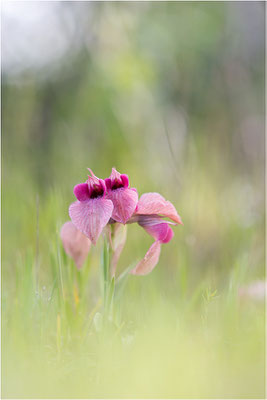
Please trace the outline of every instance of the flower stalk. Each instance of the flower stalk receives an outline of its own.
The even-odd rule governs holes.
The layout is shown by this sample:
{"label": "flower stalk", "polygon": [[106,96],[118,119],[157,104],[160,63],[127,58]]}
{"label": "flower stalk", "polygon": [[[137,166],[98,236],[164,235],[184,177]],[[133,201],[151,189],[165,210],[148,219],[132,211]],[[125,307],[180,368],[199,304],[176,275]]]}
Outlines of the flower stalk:
{"label": "flower stalk", "polygon": [[110,268],[111,264],[112,254],[112,250],[109,244],[107,237],[105,235],[104,240],[102,254],[102,258],[100,280],[102,290],[103,306],[103,314],[104,322],[105,326],[108,320],[112,320],[114,291],[115,291],[115,276],[112,277]]}

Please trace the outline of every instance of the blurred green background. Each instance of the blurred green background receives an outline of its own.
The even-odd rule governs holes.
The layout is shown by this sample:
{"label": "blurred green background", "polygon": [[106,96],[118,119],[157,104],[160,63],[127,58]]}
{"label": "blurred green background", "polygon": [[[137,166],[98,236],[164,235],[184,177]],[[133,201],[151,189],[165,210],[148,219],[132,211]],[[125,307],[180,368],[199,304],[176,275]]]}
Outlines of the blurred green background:
{"label": "blurred green background", "polygon": [[[38,270],[39,287],[52,288],[51,257],[60,227],[68,218],[68,206],[74,199],[72,186],[86,180],[88,166],[101,178],[108,177],[113,166],[129,176],[131,186],[136,187],[139,193],[157,191],[175,205],[185,225],[176,227],[174,239],[162,249],[160,261],[153,273],[144,278],[130,277],[124,300],[124,317],[142,327],[148,315],[161,326],[161,317],[170,312],[170,322],[179,313],[188,333],[206,319],[206,311],[197,311],[189,317],[185,308],[200,287],[218,293],[223,308],[230,290],[234,291],[236,304],[238,287],[264,277],[264,28],[265,3],[261,2],[38,2],[4,2],[2,13],[2,308],[2,343],[8,360],[23,335],[18,330],[12,335],[17,316],[26,313],[25,305],[18,298],[18,281],[24,277],[28,257]],[[171,383],[154,392],[144,382],[137,388],[133,386],[130,393],[124,390],[104,391],[93,391],[92,396],[135,397],[202,397],[264,398],[264,311],[262,306],[251,304],[239,310],[243,322],[237,329],[235,316],[223,325],[235,330],[233,336],[219,330],[226,343],[235,343],[236,359],[232,361],[234,382],[218,384],[211,371],[207,372],[208,381],[214,383],[209,392],[203,381],[194,392],[192,384],[197,378],[185,373],[184,380],[189,386],[171,386],[175,380],[175,366],[164,363],[173,375]],[[142,257],[153,241],[139,226],[129,226],[128,239],[119,264],[119,271]],[[100,292],[96,283],[101,242],[92,250],[91,283],[88,287],[84,313],[89,313],[95,306]],[[3,362],[5,396],[38,397],[38,390],[31,394],[24,387],[14,393],[13,367]],[[192,364],[196,365],[205,359],[201,343],[193,336]],[[218,381],[223,382],[228,372],[227,367],[217,372]],[[184,354],[185,372],[190,370],[190,355]],[[161,303],[157,317],[158,300],[164,298],[165,309]],[[171,331],[166,328],[161,335],[162,341]],[[212,362],[220,362],[216,351]],[[190,340],[183,348],[192,349]],[[112,386],[108,380],[103,387],[108,388]],[[4,339],[12,336],[9,346]],[[206,304],[207,296],[198,300]],[[150,379],[159,379],[156,372]],[[249,349],[246,359],[243,349]],[[21,359],[26,360],[26,350]]]}

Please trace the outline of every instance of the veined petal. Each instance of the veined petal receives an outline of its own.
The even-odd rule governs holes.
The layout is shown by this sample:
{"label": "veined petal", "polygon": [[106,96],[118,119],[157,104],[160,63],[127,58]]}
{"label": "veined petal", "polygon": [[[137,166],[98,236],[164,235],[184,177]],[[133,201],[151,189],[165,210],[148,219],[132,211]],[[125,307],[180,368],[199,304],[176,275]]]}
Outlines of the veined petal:
{"label": "veined petal", "polygon": [[156,240],[158,240],[162,243],[168,243],[172,238],[174,234],[172,230],[167,222],[162,222],[162,223],[147,225],[142,225],[140,222],[139,225],[141,226],[145,229],[147,233],[151,235]]}
{"label": "veined petal", "polygon": [[107,198],[111,200],[114,206],[112,217],[115,221],[125,224],[130,218],[134,212],[138,201],[138,196],[137,191],[133,188],[126,188],[122,187],[115,190],[108,191]]}
{"label": "veined petal", "polygon": [[61,228],[60,235],[65,252],[69,256],[74,260],[77,267],[79,269],[81,268],[87,256],[90,249],[91,243],[89,239],[81,232],[77,229],[71,221],[67,221]]}
{"label": "veined petal", "polygon": [[69,208],[69,214],[71,219],[73,223],[76,227],[78,229],[90,239],[95,246],[98,238],[101,233],[103,228],[108,222],[112,214],[113,208],[112,201],[102,197],[97,197],[82,202],[78,201],[71,204]]}
{"label": "veined petal", "polygon": [[148,214],[146,215],[155,214],[161,215],[167,217],[179,224],[183,224],[181,219],[172,203],[165,200],[163,196],[158,193],[144,193],[140,198],[138,202],[137,207],[135,214]]}
{"label": "veined petal", "polygon": [[146,275],[150,273],[154,268],[158,262],[160,254],[161,249],[161,245],[160,241],[155,241],[150,247],[145,256],[130,273],[134,275]]}

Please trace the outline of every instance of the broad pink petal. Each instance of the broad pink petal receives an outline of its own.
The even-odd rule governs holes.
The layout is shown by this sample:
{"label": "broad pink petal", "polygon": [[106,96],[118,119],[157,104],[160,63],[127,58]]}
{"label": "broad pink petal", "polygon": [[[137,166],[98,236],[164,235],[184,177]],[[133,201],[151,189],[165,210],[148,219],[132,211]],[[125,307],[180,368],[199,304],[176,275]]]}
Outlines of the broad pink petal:
{"label": "broad pink petal", "polygon": [[137,205],[136,214],[156,214],[164,216],[169,218],[175,222],[179,224],[183,224],[181,219],[172,203],[164,199],[160,194],[156,193],[144,193],[140,198]]}
{"label": "broad pink petal", "polygon": [[136,190],[132,188],[122,188],[124,187],[109,191],[106,197],[111,200],[114,206],[112,217],[115,221],[125,224],[130,218],[134,212],[138,201],[138,195]]}
{"label": "broad pink petal", "polygon": [[146,275],[150,273],[154,268],[158,262],[160,254],[161,246],[161,245],[160,241],[155,241],[150,247],[145,256],[130,273],[134,275]]}
{"label": "broad pink petal", "polygon": [[77,201],[71,204],[69,208],[69,214],[71,219],[73,223],[76,227],[78,229],[90,239],[95,246],[98,238],[101,233],[103,228],[108,222],[112,214],[113,208],[112,201],[102,197],[98,197],[84,201]]}
{"label": "broad pink petal", "polygon": [[75,186],[73,191],[76,198],[80,201],[88,200],[90,196],[89,197],[89,193],[88,184],[86,183],[82,183]]}
{"label": "broad pink petal", "polygon": [[161,222],[163,223],[149,225],[145,225],[145,226],[140,224],[146,231],[149,234],[156,240],[158,240],[162,243],[168,243],[172,238],[174,234],[173,231],[166,222]]}
{"label": "broad pink petal", "polygon": [[111,275],[114,276],[115,274],[117,264],[126,241],[127,235],[127,225],[119,224],[121,223],[118,223],[114,224],[114,230],[113,234],[112,247],[113,253],[111,261]]}
{"label": "broad pink petal", "polygon": [[64,249],[67,255],[73,258],[78,269],[81,268],[87,256],[90,249],[91,243],[89,239],[81,232],[77,229],[71,221],[67,221],[61,228],[60,235]]}

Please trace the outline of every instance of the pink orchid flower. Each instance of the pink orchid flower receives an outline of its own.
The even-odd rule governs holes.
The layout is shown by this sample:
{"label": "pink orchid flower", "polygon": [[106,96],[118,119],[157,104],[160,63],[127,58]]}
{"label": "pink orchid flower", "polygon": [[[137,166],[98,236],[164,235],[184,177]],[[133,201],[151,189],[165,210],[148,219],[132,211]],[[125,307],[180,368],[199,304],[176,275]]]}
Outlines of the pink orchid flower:
{"label": "pink orchid flower", "polygon": [[81,268],[89,252],[91,245],[90,240],[81,232],[77,229],[71,221],[67,221],[61,228],[60,235],[64,249],[67,255],[69,255],[74,261],[78,269]]}
{"label": "pink orchid flower", "polygon": [[[174,235],[173,231],[169,225],[183,224],[180,217],[172,203],[165,200],[159,193],[149,193],[143,194],[139,200],[137,190],[129,187],[129,180],[127,175],[121,174],[113,167],[112,172],[109,178],[103,180],[96,177],[90,169],[91,176],[88,176],[88,180],[84,183],[79,184],[74,187],[74,194],[78,200],[69,206],[69,214],[72,222],[67,223],[62,227],[61,236],[66,253],[70,255],[75,261],[78,268],[81,267],[88,252],[90,247],[88,243],[92,242],[95,245],[104,227],[108,224],[115,224],[114,229],[112,242],[113,256],[111,264],[111,270],[112,276],[114,276],[118,260],[126,240],[126,229],[123,229],[123,225],[136,222],[146,230],[155,240],[144,257],[131,272],[131,274],[138,275],[145,275],[151,272],[158,262],[162,243],[168,243]],[[167,221],[162,218],[170,218],[171,221]],[[90,241],[86,243],[85,236]]]}
{"label": "pink orchid flower", "polygon": [[[165,200],[159,193],[147,193],[142,195],[137,205],[135,213],[128,223],[136,222],[146,230],[156,241],[151,246],[144,257],[131,272],[131,274],[138,275],[146,275],[152,271],[158,262],[162,243],[168,243],[172,238],[174,234],[169,225],[183,224],[181,219],[172,203]],[[163,217],[169,218],[174,222],[163,220]]]}
{"label": "pink orchid flower", "polygon": [[104,227],[108,222],[112,215],[114,207],[112,201],[106,197],[107,191],[104,180],[97,178],[89,168],[89,170],[92,176],[88,176],[88,180],[84,183],[79,184],[74,187],[74,194],[78,200],[69,206],[69,214],[74,226],[90,239],[93,244],[95,245]]}
{"label": "pink orchid flower", "polygon": [[124,174],[120,174],[115,168],[112,168],[112,172],[109,178],[105,178],[105,182],[107,190],[107,198],[111,200],[114,206],[112,215],[112,219],[117,222],[124,224],[128,221],[134,212],[138,201],[138,194],[136,188],[129,188],[129,181],[128,176]]}

